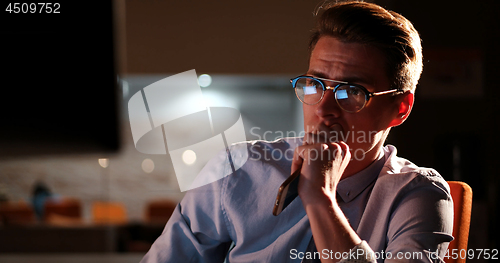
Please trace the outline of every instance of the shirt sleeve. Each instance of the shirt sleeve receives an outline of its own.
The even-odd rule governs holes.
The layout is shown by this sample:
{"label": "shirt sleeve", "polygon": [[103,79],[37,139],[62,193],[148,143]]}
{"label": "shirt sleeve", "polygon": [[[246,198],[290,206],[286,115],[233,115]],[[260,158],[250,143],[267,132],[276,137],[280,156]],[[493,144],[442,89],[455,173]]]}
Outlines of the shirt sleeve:
{"label": "shirt sleeve", "polygon": [[[384,254],[379,254],[378,262],[443,262],[442,259],[446,252],[449,242],[453,240],[452,234],[453,220],[453,202],[446,182],[440,177],[435,176],[433,177],[418,175],[405,187],[407,188],[394,204],[394,208],[389,221],[387,236],[387,248]],[[383,256],[383,260],[379,259]]]}
{"label": "shirt sleeve", "polygon": [[[178,204],[160,236],[153,244],[140,263],[172,263],[183,262],[187,263],[194,262],[224,262],[228,250],[232,242],[229,235],[222,202],[224,179],[221,179],[213,183],[188,191],[182,201]],[[202,171],[202,173],[210,173],[219,172],[224,163],[219,162],[210,164],[210,162]],[[210,176],[210,174],[205,174],[205,176]]]}
{"label": "shirt sleeve", "polygon": [[[395,194],[396,198],[389,203],[380,203],[377,210],[388,211],[389,217],[387,221],[383,220],[387,226],[385,237],[385,249],[375,251],[364,241],[352,249],[349,258],[344,258],[341,263],[374,262],[442,262],[449,243],[454,238],[451,236],[453,224],[453,204],[447,183],[439,175],[417,175],[394,193],[388,193],[388,195]],[[384,225],[371,225],[377,229]],[[388,201],[381,198],[379,201]]]}

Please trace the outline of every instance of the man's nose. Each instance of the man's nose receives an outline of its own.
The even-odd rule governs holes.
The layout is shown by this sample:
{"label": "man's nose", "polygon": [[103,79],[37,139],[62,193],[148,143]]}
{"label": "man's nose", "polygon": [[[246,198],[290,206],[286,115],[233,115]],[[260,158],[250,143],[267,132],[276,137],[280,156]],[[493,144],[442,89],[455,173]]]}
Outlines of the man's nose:
{"label": "man's nose", "polygon": [[323,118],[326,117],[332,117],[336,118],[340,116],[342,110],[339,106],[335,98],[335,94],[330,90],[326,90],[322,100],[318,103],[315,112],[316,110],[316,115]]}

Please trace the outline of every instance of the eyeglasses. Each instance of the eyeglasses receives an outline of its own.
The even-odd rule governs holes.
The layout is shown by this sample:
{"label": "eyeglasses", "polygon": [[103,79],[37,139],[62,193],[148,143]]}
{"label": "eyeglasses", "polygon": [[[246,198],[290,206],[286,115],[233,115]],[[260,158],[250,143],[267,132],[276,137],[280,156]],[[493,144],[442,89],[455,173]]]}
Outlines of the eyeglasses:
{"label": "eyeglasses", "polygon": [[[369,92],[367,89],[360,85],[334,80],[302,75],[304,76],[299,76],[290,80],[291,83],[299,100],[308,105],[314,105],[320,102],[323,98],[326,90],[333,90],[337,102],[341,109],[348,112],[354,113],[362,110],[371,97],[380,95],[389,94],[397,95],[403,93],[403,90],[399,89],[395,89],[378,92]],[[325,85],[324,81],[339,83],[334,86]]]}

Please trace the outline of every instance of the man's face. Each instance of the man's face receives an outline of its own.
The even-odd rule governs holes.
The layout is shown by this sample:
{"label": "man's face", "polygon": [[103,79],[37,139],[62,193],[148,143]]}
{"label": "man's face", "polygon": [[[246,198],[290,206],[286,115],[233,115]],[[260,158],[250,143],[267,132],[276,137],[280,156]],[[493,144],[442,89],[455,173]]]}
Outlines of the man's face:
{"label": "man's face", "polygon": [[[398,106],[391,95],[384,95],[372,97],[362,110],[356,113],[351,113],[344,111],[338,106],[333,92],[328,90],[320,103],[313,105],[303,104],[305,132],[324,135],[330,140],[342,140],[348,144],[355,159],[364,158],[362,154],[369,152],[382,146],[390,127],[391,120],[395,118],[398,113]],[[332,37],[324,36],[319,39],[311,55],[308,75],[363,85],[369,92],[385,91],[391,89],[385,70],[385,60],[382,53],[377,48],[357,43],[344,43]],[[326,81],[325,85],[332,86],[339,84]]]}

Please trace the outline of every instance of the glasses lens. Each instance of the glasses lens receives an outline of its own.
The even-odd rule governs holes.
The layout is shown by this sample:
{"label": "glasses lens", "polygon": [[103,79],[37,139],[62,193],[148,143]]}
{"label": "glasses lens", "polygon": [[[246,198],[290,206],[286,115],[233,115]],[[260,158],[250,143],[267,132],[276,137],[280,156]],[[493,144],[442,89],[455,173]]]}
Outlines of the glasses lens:
{"label": "glasses lens", "polygon": [[351,112],[357,112],[361,110],[364,106],[366,102],[366,98],[365,93],[362,89],[356,86],[352,85],[342,85],[338,87],[335,95],[338,103],[341,108],[346,111]]}
{"label": "glasses lens", "polygon": [[320,82],[316,80],[309,78],[298,78],[295,84],[295,90],[296,94],[300,101],[304,103],[309,105],[313,105],[317,103],[322,99],[323,95],[323,88]]}

